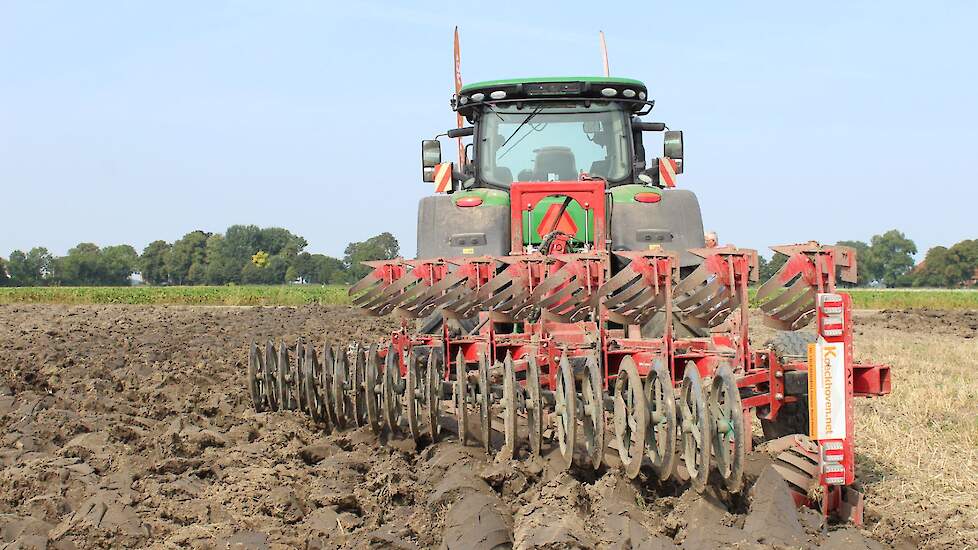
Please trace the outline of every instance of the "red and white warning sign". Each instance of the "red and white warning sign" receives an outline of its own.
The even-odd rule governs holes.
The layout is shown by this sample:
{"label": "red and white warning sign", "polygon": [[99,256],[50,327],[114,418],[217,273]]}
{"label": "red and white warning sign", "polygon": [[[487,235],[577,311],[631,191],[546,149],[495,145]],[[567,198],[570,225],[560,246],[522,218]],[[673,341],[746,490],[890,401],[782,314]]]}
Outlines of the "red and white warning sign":
{"label": "red and white warning sign", "polygon": [[572,236],[576,235],[578,228],[573,219],[565,209],[558,220],[556,216],[560,213],[562,209],[560,204],[552,204],[547,210],[536,229],[537,234],[542,238],[551,231],[555,230]]}
{"label": "red and white warning sign", "polygon": [[434,166],[434,185],[436,194],[446,192],[451,189],[452,173],[452,169],[453,163],[449,162],[450,163],[441,163]]}
{"label": "red and white warning sign", "polygon": [[676,160],[666,157],[662,157],[658,159],[659,175],[659,181],[662,186],[671,188],[675,187],[677,168],[677,164]]}

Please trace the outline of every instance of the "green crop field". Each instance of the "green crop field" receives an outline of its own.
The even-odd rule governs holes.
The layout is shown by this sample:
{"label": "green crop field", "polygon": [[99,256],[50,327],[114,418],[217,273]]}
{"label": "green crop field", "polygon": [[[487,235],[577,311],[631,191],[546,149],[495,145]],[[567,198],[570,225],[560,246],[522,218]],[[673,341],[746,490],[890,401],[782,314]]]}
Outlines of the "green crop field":
{"label": "green crop field", "polygon": [[132,287],[28,287],[0,288],[0,304],[21,303],[97,304],[170,305],[251,306],[321,304],[349,304],[346,285],[283,285],[278,286],[212,286]]}
{"label": "green crop field", "polygon": [[[0,304],[25,303],[166,305],[254,306],[320,304],[348,304],[347,287],[342,285],[283,285],[279,286],[210,286],[138,287],[26,287],[0,288]],[[851,289],[855,308],[860,309],[902,309],[915,308],[938,309],[978,309],[978,290],[934,289]]]}

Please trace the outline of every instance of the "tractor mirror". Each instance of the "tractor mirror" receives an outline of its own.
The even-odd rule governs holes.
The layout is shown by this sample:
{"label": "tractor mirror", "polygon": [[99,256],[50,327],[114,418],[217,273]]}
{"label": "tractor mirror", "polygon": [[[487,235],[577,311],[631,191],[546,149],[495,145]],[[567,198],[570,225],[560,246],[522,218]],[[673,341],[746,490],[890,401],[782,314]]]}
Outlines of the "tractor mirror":
{"label": "tractor mirror", "polygon": [[665,123],[659,122],[644,122],[638,121],[632,123],[632,128],[636,130],[643,131],[652,131],[656,132],[665,130],[666,126]]}
{"label": "tractor mirror", "polygon": [[675,160],[683,159],[683,140],[682,131],[666,131],[664,134],[664,156]]}
{"label": "tractor mirror", "polygon": [[422,140],[422,155],[423,181],[428,182],[434,181],[434,167],[441,162],[441,146],[439,140]]}
{"label": "tractor mirror", "polygon": [[470,136],[474,136],[474,127],[462,127],[448,130],[446,135],[450,138],[457,138]]}

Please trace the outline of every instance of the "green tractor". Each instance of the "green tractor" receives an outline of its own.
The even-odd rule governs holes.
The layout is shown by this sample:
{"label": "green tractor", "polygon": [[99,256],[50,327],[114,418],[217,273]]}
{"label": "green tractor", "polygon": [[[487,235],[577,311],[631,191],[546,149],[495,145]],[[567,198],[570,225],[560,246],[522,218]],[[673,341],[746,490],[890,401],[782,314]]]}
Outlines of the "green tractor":
{"label": "green tractor", "polygon": [[[683,132],[666,129],[665,123],[641,121],[654,106],[643,83],[631,78],[592,77],[536,78],[476,82],[463,87],[451,105],[471,125],[447,131],[447,138],[473,138],[462,154],[461,166],[441,171],[441,144],[437,139],[422,142],[423,179],[445,192],[421,199],[418,212],[417,259],[481,256],[497,257],[535,252],[548,253],[556,240],[566,253],[610,248],[613,252],[659,250],[678,253],[681,272],[685,276],[703,261],[689,250],[704,247],[704,229],[698,199],[692,191],[675,188],[675,177],[683,168]],[[557,193],[537,204],[519,220],[513,220],[509,191],[514,182],[564,182],[604,180],[606,191],[605,243],[595,247],[595,222],[582,204]],[[662,155],[646,161],[645,134],[662,132]],[[664,322],[661,313],[644,325],[643,333],[661,335]],[[422,330],[437,330],[443,318],[437,310],[422,323]],[[704,335],[702,330],[687,325],[677,316],[677,330],[686,335]],[[475,320],[462,319],[451,323],[470,329]],[[615,270],[621,267],[619,258],[614,256]]]}
{"label": "green tractor", "polygon": [[[702,259],[686,251],[704,246],[704,230],[698,200],[692,191],[673,188],[675,173],[681,173],[683,164],[683,132],[666,130],[663,123],[641,121],[654,105],[644,84],[636,80],[605,77],[569,77],[487,81],[466,85],[451,104],[471,126],[447,131],[450,138],[472,137],[460,166],[453,166],[445,193],[421,199],[418,217],[417,258],[518,254],[540,249],[556,231],[567,236],[568,251],[594,249],[594,222],[579,203],[556,196],[538,203],[522,220],[522,249],[516,250],[511,241],[510,188],[514,182],[538,182],[604,180],[607,191],[607,235],[613,251],[638,251],[657,247],[680,254],[682,268],[696,267]],[[433,182],[442,157],[439,140],[425,140],[422,145],[423,180]],[[646,133],[664,133],[663,155],[646,161]]]}

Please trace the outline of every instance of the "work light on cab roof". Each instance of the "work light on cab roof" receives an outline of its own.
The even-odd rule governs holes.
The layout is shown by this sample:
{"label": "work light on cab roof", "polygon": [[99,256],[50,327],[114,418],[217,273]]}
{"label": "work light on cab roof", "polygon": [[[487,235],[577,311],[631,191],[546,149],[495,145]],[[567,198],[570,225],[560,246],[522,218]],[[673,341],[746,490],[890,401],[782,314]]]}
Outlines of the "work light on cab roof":
{"label": "work light on cab roof", "polygon": [[526,102],[553,99],[617,99],[635,113],[646,112],[653,107],[654,101],[647,99],[647,87],[638,80],[621,78],[580,76],[582,77],[558,77],[515,79],[487,81],[464,85],[457,96],[452,98],[452,107],[468,118],[478,105],[483,103],[512,102]]}

